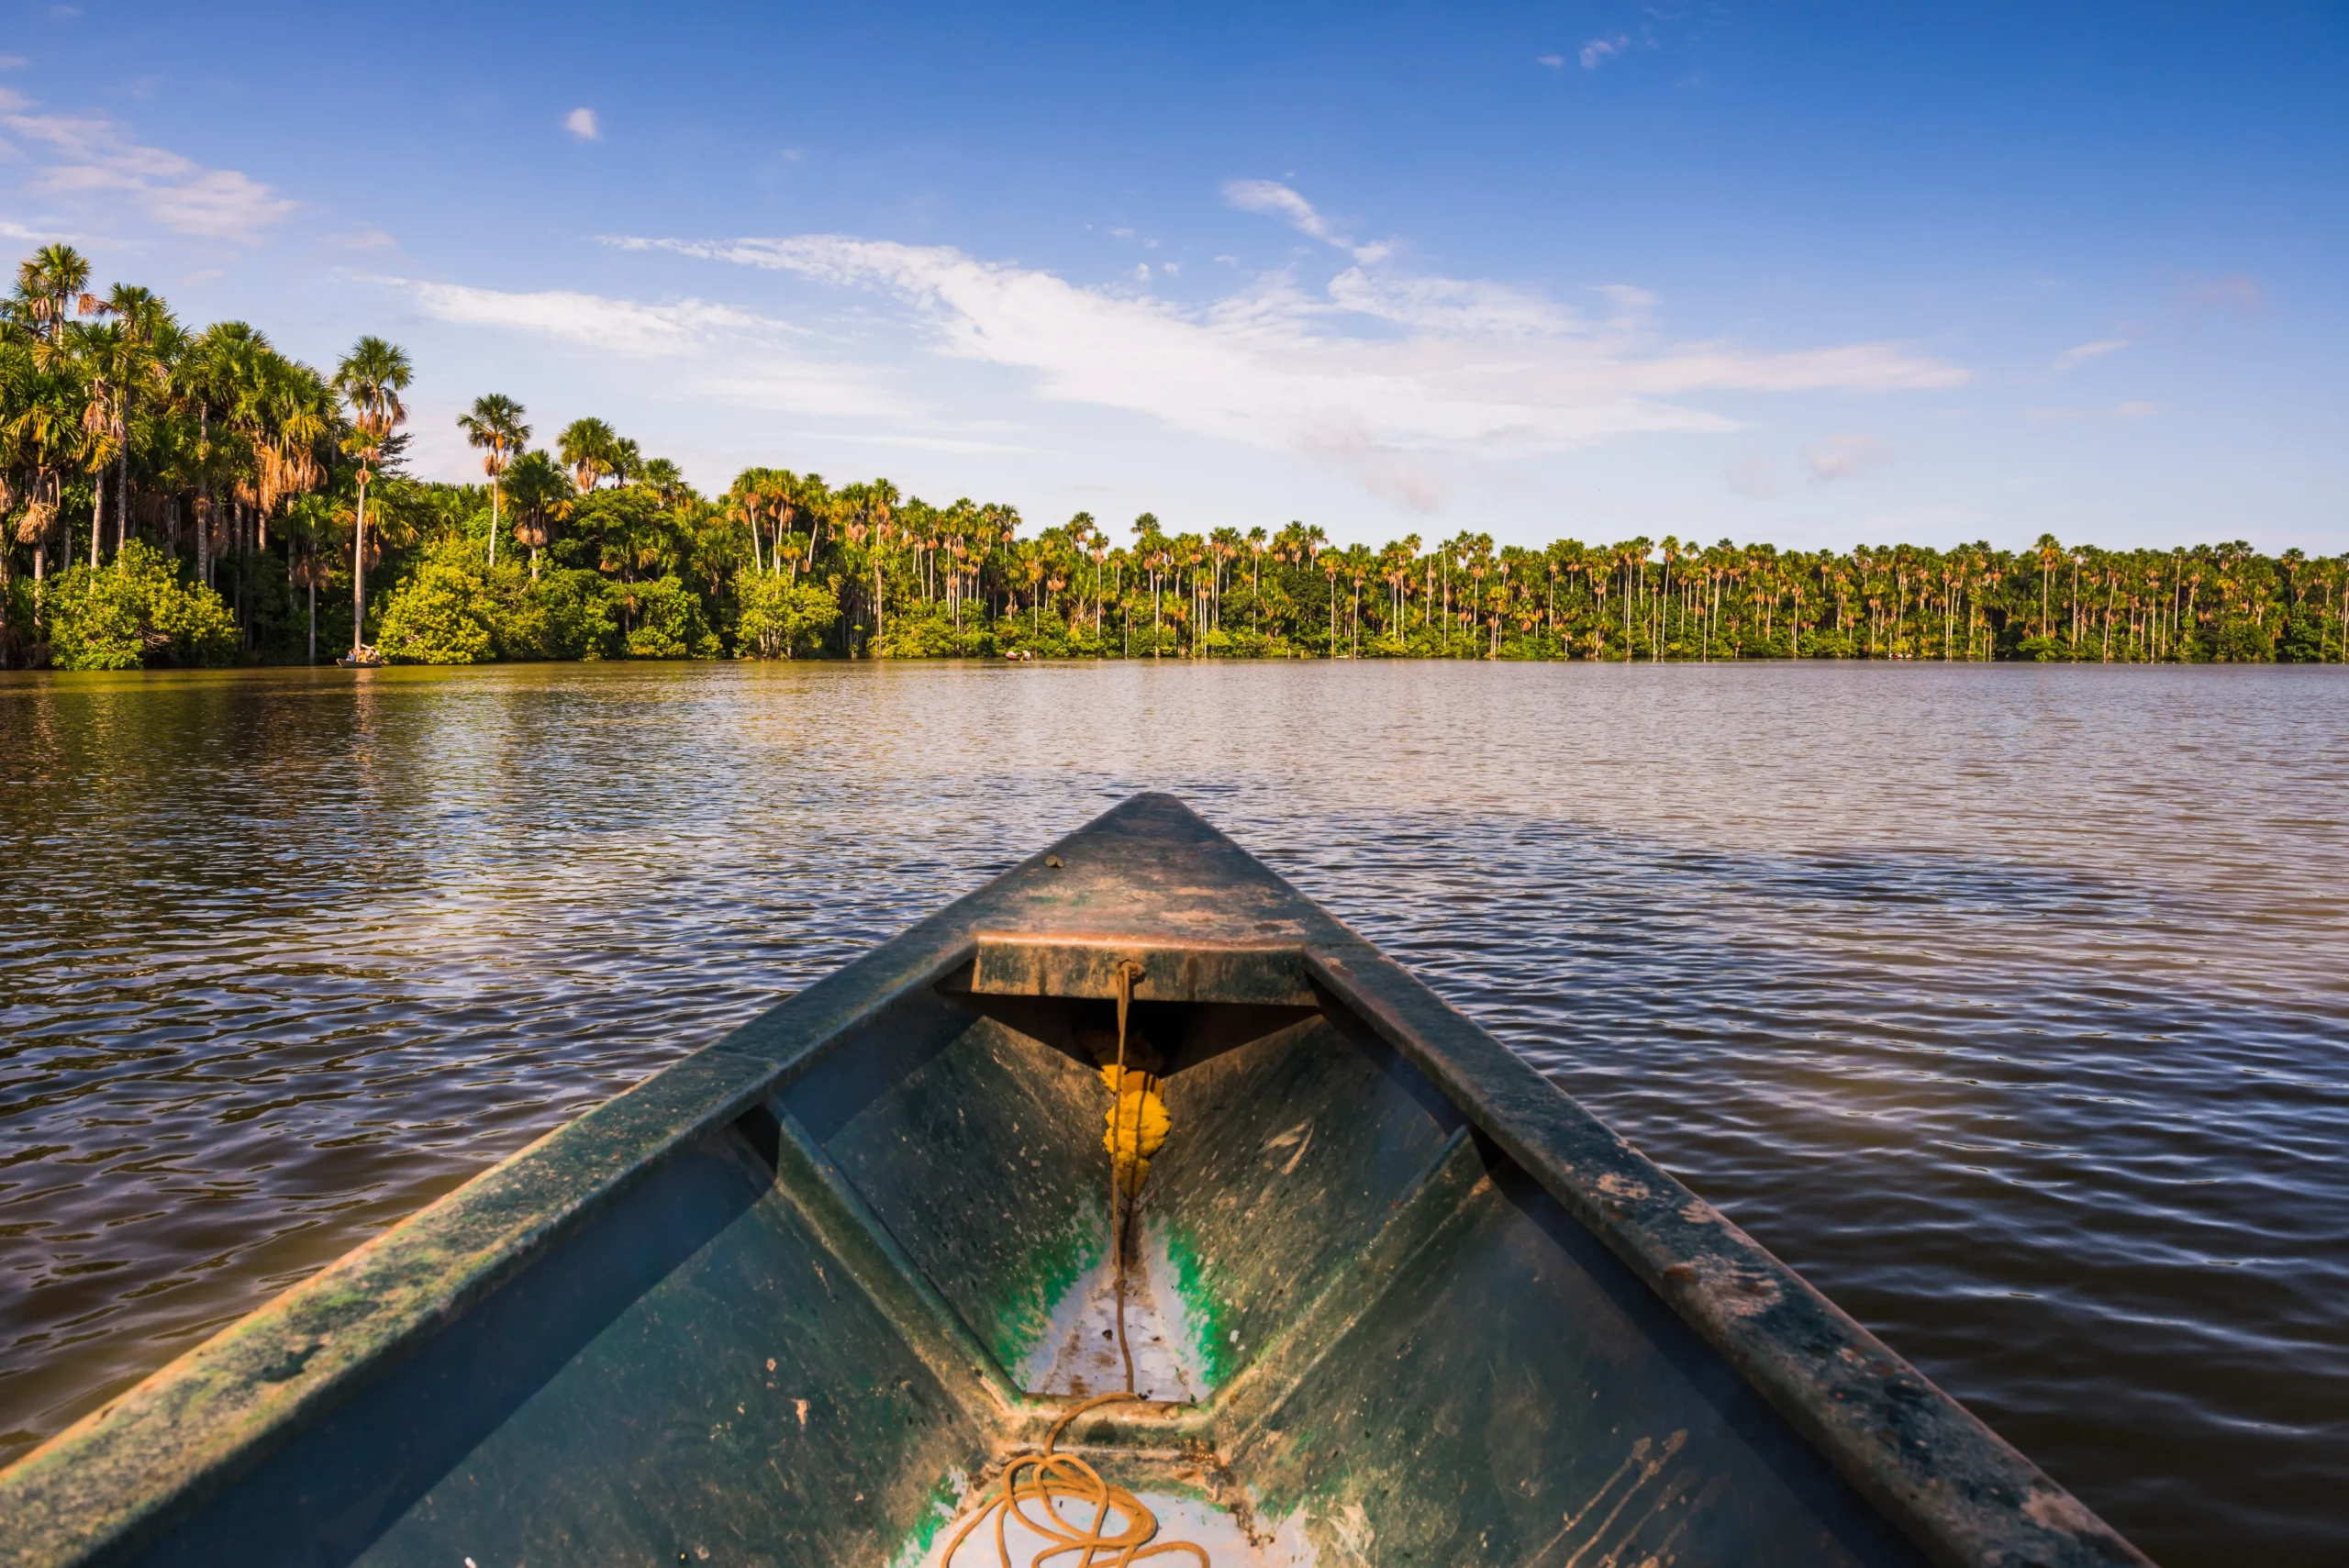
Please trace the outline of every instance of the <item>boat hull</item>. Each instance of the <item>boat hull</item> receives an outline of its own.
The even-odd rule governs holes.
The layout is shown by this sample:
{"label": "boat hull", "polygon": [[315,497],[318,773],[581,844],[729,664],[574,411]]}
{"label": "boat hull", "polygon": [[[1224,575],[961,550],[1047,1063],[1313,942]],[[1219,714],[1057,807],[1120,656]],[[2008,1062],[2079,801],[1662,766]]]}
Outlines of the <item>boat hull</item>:
{"label": "boat hull", "polygon": [[[1462,1017],[1170,798],[1142,795],[716,1044],[536,1145],[263,1309],[0,1476],[1,1562],[491,1563],[558,1561],[936,1562],[1015,1453],[1042,1444],[1073,1405],[1125,1383],[1116,1339],[1101,1062],[1130,964],[1129,1047],[1160,1076],[1170,1132],[1136,1204],[1123,1297],[1139,1401],[1090,1409],[1057,1440],[1224,1562],[2114,1563],[2144,1561],[2082,1506],[1727,1221]],[[997,1561],[982,1539],[953,1561]]]}

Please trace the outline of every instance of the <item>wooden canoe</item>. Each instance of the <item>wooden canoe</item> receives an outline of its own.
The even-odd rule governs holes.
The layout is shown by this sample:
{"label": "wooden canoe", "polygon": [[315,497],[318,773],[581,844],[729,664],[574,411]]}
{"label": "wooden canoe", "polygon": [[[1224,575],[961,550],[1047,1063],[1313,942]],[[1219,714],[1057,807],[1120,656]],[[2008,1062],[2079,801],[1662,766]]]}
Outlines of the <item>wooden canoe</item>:
{"label": "wooden canoe", "polygon": [[[1709,1207],[1399,968],[1167,795],[1141,795],[710,1046],[539,1142],[262,1308],[0,1474],[0,1563],[30,1564],[916,1564],[979,1562],[998,1563],[994,1502],[1046,1443],[1155,1518],[1154,1562],[1269,1564],[2104,1565],[2146,1560],[2060,1486]],[[1154,1068],[1168,1130],[1132,1207],[1123,1311],[1138,1398],[1074,1409],[1126,1384],[1114,1334],[1106,1055],[1124,985],[1130,1068]],[[1004,1526],[1022,1568],[1036,1541]]]}

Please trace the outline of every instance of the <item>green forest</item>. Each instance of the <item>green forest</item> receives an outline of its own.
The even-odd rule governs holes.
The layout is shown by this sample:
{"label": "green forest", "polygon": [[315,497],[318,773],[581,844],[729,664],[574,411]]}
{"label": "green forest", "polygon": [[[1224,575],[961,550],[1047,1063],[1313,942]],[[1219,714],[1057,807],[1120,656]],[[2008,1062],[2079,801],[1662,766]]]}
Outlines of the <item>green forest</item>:
{"label": "green forest", "polygon": [[327,662],[360,648],[390,662],[719,658],[1442,658],[1714,661],[1750,658],[2304,662],[2349,661],[2349,557],[2264,556],[2239,540],[2159,550],[2066,544],[2046,535],[2023,550],[1882,544],[1837,552],[1649,538],[1500,548],[1485,533],[1341,546],[1308,523],[1174,531],[1146,512],[1115,532],[1085,513],[1032,530],[1008,505],[925,502],[884,479],[833,484],[817,473],[752,467],[711,496],[598,418],[575,417],[544,438],[514,399],[484,394],[457,423],[482,458],[480,484],[429,483],[407,474],[409,358],[387,340],[364,337],[328,372],[290,359],[242,321],[186,328],[154,292],[130,284],[93,293],[88,261],[69,247],[50,244],[20,263],[0,343],[0,667],[72,669]]}

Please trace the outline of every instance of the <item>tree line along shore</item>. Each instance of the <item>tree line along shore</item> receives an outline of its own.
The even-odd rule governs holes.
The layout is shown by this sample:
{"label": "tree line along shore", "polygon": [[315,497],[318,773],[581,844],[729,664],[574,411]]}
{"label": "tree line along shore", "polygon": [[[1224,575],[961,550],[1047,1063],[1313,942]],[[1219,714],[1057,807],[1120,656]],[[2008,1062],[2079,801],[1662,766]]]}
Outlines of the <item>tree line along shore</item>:
{"label": "tree line along shore", "polygon": [[2153,662],[2349,662],[2349,559],[2261,554],[2241,540],[2168,549],[2105,549],[2042,538],[2031,548],[1881,546],[1812,551],[1672,539],[1497,547],[1487,534],[1341,546],[1308,524],[1177,531],[1144,513],[1116,537],[1086,513],[1033,531],[1000,503],[928,504],[883,479],[843,484],[780,468],[747,468],[721,495],[706,495],[598,418],[573,418],[541,447],[524,407],[484,395],[457,422],[483,459],[481,484],[423,482],[405,473],[411,363],[399,348],[370,336],[325,373],[284,355],[247,323],[184,328],[158,295],[130,284],[94,294],[86,261],[54,244],[22,261],[0,325],[0,667],[77,669],[321,662],[355,650],[396,663],[645,658],[1457,658],[1638,661],[1795,658]]}

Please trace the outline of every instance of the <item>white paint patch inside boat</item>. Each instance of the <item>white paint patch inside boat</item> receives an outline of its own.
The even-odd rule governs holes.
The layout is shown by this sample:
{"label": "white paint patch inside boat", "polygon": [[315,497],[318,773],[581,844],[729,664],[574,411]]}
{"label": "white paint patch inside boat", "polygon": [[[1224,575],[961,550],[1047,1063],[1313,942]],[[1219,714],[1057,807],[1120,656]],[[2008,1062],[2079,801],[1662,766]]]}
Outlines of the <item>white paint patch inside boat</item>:
{"label": "white paint patch inside boat", "polygon": [[[1209,1392],[1188,1318],[1172,1284],[1175,1273],[1156,1229],[1144,1224],[1142,1239],[1127,1268],[1125,1317],[1127,1342],[1134,1362],[1134,1391],[1155,1401],[1188,1403],[1204,1399]],[[1079,1277],[1052,1307],[1048,1329],[1015,1373],[1021,1387],[1043,1396],[1076,1397],[1124,1389],[1124,1366],[1116,1338],[1117,1305],[1114,1266],[1106,1259],[1097,1268]]]}

